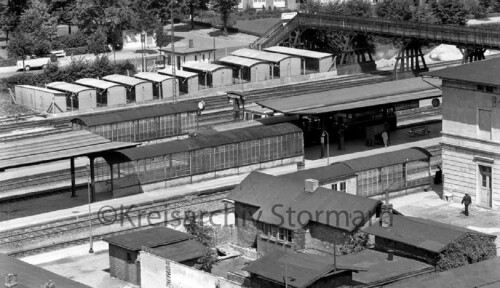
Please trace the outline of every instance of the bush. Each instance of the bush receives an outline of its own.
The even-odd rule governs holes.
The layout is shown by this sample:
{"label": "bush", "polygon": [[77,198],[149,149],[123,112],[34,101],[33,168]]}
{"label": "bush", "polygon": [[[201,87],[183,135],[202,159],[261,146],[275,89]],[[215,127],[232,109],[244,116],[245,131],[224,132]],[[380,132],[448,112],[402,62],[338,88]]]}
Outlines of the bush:
{"label": "bush", "polygon": [[348,255],[357,253],[366,249],[367,243],[368,245],[368,234],[367,234],[363,232],[359,231],[353,235],[349,236],[348,240],[344,242],[344,244],[338,246],[337,249],[336,253],[340,255]]}
{"label": "bush", "polygon": [[6,59],[0,59],[0,67],[4,67],[15,66],[17,62],[18,61],[14,58],[10,58]]}
{"label": "bush", "polygon": [[496,246],[493,238],[485,236],[473,234],[469,234],[450,244],[446,250],[440,254],[436,265],[437,271],[444,271],[470,264],[479,262],[496,257]]}
{"label": "bush", "polygon": [[87,44],[87,36],[81,32],[79,31],[71,34],[59,36],[53,40],[52,45],[53,49],[55,50],[71,48],[76,48],[84,46]]}
{"label": "bush", "polygon": [[76,55],[88,54],[89,53],[88,48],[87,46],[81,46],[83,47],[65,48],[66,55],[70,56],[73,55],[73,56]]}

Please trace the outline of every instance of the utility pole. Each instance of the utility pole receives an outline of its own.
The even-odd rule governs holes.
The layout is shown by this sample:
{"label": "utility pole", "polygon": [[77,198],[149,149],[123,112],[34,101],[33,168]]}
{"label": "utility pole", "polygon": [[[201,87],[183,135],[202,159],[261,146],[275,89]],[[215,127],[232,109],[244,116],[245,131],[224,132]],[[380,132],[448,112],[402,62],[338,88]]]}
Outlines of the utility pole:
{"label": "utility pole", "polygon": [[174,15],[173,11],[174,7],[174,1],[176,0],[171,0],[171,51],[172,59],[171,63],[172,65],[172,74],[173,78],[172,91],[173,103],[177,102],[176,87],[176,63],[174,39],[175,39],[174,34]]}

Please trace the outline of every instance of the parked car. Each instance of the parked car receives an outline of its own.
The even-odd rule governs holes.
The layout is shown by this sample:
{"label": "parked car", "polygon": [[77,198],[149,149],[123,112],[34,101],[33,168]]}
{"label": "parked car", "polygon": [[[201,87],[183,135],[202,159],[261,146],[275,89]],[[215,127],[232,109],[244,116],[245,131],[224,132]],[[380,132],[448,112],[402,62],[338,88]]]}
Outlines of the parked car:
{"label": "parked car", "polygon": [[27,71],[31,70],[33,68],[43,68],[47,65],[51,63],[51,58],[49,57],[45,57],[27,56],[25,60],[21,60],[23,59],[17,61],[17,66],[18,70],[22,70]]}

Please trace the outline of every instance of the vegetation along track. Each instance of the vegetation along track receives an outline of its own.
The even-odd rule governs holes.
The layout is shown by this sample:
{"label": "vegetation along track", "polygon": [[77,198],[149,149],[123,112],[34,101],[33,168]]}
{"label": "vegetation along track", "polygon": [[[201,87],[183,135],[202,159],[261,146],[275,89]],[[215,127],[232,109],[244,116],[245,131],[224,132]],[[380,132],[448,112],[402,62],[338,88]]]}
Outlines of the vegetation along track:
{"label": "vegetation along track", "polygon": [[[135,230],[146,229],[148,225],[147,215],[151,213],[158,213],[163,216],[167,210],[168,223],[178,223],[185,211],[205,211],[209,213],[223,212],[226,208],[222,202],[231,187],[221,187],[221,188],[199,194],[144,203],[129,207],[114,207],[117,218],[112,224],[103,221],[103,215],[93,211],[91,218],[94,241],[109,236]],[[66,219],[3,232],[0,237],[0,252],[18,257],[53,250],[77,243],[89,241],[89,214],[75,216],[70,216]],[[113,213],[109,212],[105,215],[108,220],[113,219]],[[163,219],[153,222],[160,225],[165,223]],[[179,214],[171,216],[173,211],[179,211]],[[125,211],[124,218],[120,216],[121,211]],[[93,207],[99,206],[99,203],[92,203]]]}

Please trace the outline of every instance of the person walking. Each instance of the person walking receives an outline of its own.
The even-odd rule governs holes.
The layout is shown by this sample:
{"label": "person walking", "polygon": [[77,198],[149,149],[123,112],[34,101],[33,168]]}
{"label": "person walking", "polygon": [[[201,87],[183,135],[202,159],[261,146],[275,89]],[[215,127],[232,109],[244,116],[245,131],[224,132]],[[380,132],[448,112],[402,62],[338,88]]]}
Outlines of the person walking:
{"label": "person walking", "polygon": [[437,186],[438,185],[442,183],[442,170],[440,166],[438,166],[438,169],[435,174],[434,182]]}
{"label": "person walking", "polygon": [[471,198],[470,195],[466,193],[462,200],[462,204],[466,205],[465,206],[465,215],[468,216],[469,214],[468,208],[472,201],[471,202]]}
{"label": "person walking", "polygon": [[386,148],[388,145],[388,138],[389,140],[388,134],[386,130],[384,130],[381,135],[383,142]]}

